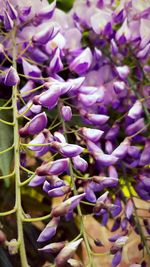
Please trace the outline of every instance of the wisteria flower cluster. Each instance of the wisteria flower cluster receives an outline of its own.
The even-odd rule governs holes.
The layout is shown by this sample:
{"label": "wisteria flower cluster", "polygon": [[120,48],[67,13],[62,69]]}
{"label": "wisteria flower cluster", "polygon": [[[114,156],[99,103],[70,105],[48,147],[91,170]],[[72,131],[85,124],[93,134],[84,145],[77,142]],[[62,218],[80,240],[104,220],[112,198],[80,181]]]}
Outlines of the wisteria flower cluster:
{"label": "wisteria flower cluster", "polygon": [[[100,266],[103,255],[109,259],[107,267],[114,266],[144,267],[150,265],[150,225],[148,204],[150,200],[150,83],[150,2],[141,0],[76,0],[68,13],[57,8],[55,0],[51,3],[38,0],[34,1],[2,0],[0,4],[0,81],[1,85],[0,94],[1,101],[0,114],[0,131],[6,130],[10,139],[10,146],[5,147],[5,140],[0,153],[2,161],[0,166],[2,185],[8,189],[8,181],[11,188],[15,187],[15,203],[13,208],[7,211],[1,210],[0,217],[12,218],[16,214],[18,236],[13,235],[13,239],[8,241],[4,233],[0,234],[0,242],[9,249],[10,254],[20,253],[20,262],[18,266],[26,267],[35,265],[31,263],[26,252],[23,230],[23,225],[28,222],[34,223],[40,221],[43,227],[37,239],[39,253],[50,255],[49,266],[62,267]],[[90,217],[98,222],[100,228],[105,227],[109,230],[108,249],[103,241],[102,236],[90,237],[84,222]],[[138,249],[140,256],[124,265],[124,251],[131,239],[133,232],[139,238]],[[38,198],[36,206],[42,217],[35,217],[23,197],[28,190],[38,194],[42,197],[43,209],[38,208]],[[9,165],[8,153],[13,153],[13,159]],[[97,266],[94,261],[94,256],[98,256],[99,262]],[[139,206],[139,201],[146,204],[147,208]],[[4,159],[7,164],[7,171],[4,171]],[[86,257],[83,257],[80,248],[84,249]],[[93,244],[100,252],[96,253],[93,249]]]}

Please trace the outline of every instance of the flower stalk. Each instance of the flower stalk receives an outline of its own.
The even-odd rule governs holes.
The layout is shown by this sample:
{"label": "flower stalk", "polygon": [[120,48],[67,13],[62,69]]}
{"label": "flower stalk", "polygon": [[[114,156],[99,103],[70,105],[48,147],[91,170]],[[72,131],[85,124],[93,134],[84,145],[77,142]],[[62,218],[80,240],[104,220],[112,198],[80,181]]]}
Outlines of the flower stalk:
{"label": "flower stalk", "polygon": [[[16,210],[17,223],[18,239],[19,249],[21,264],[22,267],[29,267],[28,261],[27,260],[25,247],[23,229],[22,211],[21,200],[21,196],[20,177],[20,163],[19,134],[18,112],[17,107],[17,93],[18,95],[17,85],[16,85],[11,89],[13,90],[12,95],[13,116],[14,126],[14,156],[15,176],[15,184],[16,198],[15,202]],[[12,32],[13,50],[13,66],[16,70],[17,69],[16,58],[16,40],[15,42],[16,36],[16,29],[15,26]]]}

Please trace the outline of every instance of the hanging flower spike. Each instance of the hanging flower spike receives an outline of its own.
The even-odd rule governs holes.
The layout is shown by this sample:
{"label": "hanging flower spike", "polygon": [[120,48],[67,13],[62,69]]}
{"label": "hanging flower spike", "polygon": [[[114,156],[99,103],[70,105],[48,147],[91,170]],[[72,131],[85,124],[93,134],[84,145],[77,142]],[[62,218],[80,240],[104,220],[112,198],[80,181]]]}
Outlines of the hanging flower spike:
{"label": "hanging flower spike", "polygon": [[43,166],[38,167],[36,171],[37,175],[43,176],[44,175],[59,175],[63,173],[68,167],[68,159],[58,159],[60,160],[56,160],[52,162],[41,165]]}
{"label": "hanging flower spike", "polygon": [[14,86],[18,84],[19,84],[20,80],[19,76],[16,70],[11,66],[7,71],[4,79],[4,84],[7,86]]}
{"label": "hanging flower spike", "polygon": [[45,112],[41,113],[37,115],[22,128],[19,131],[20,136],[24,137],[24,136],[37,134],[41,132],[46,127],[47,123],[47,117]]}
{"label": "hanging flower spike", "polygon": [[57,267],[60,267],[64,265],[68,260],[69,259],[72,257],[75,252],[77,248],[83,240],[81,237],[79,240],[72,242],[71,242],[64,247],[57,256],[55,260],[55,263]]}
{"label": "hanging flower spike", "polygon": [[39,242],[44,242],[49,240],[55,235],[59,221],[60,221],[60,218],[58,217],[53,218],[50,222],[49,222],[41,233],[37,240]]}

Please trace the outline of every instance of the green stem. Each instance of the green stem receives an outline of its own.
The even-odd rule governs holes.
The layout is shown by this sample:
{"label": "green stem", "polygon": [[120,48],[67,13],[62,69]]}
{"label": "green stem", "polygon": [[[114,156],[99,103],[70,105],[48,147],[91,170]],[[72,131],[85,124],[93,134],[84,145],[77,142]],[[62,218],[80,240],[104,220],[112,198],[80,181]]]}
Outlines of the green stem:
{"label": "green stem", "polygon": [[16,212],[16,207],[12,208],[14,209],[4,212],[2,212],[0,213],[0,217],[6,216],[12,214]]}
{"label": "green stem", "polygon": [[7,174],[9,175],[0,176],[0,180],[3,179],[4,179],[12,177],[15,173],[14,169],[12,172],[13,173]]}
{"label": "green stem", "polygon": [[14,148],[14,143],[13,145],[4,150],[0,151],[0,155],[5,153],[9,151]]}
{"label": "green stem", "polygon": [[[16,204],[15,202],[16,210],[17,224],[18,238],[19,248],[21,264],[21,267],[29,267],[27,260],[25,247],[24,240],[23,230],[22,215],[21,197],[20,178],[20,160],[19,141],[19,127],[18,120],[17,115],[18,117],[17,102],[17,95],[18,91],[17,90],[17,86],[13,86],[12,101],[13,109],[14,129],[14,155],[15,175],[15,182],[16,200]],[[14,28],[12,36],[13,46],[13,66],[16,70],[17,69],[16,60],[16,43],[15,41],[16,29]]]}
{"label": "green stem", "polygon": [[25,218],[24,217],[23,222],[36,222],[48,219],[51,217],[51,214],[46,215],[41,217],[33,218]]}

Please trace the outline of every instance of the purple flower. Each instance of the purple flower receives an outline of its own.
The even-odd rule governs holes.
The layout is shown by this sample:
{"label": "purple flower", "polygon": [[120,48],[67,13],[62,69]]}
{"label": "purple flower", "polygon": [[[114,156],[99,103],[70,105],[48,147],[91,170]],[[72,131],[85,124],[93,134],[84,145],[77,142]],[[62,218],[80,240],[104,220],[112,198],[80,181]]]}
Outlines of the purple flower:
{"label": "purple flower", "polygon": [[131,108],[128,113],[128,116],[133,119],[135,119],[135,120],[139,118],[142,112],[142,104],[138,99]]}
{"label": "purple flower", "polygon": [[122,81],[116,81],[113,83],[114,89],[114,90],[116,93],[117,94],[121,93],[122,91],[126,90],[126,84]]}
{"label": "purple flower", "polygon": [[41,176],[35,175],[33,179],[32,179],[28,185],[32,187],[35,187],[40,185],[43,184],[46,178],[45,176]]}
{"label": "purple flower", "polygon": [[22,136],[23,137],[31,134],[32,135],[40,133],[45,128],[47,124],[47,117],[45,112],[41,113],[37,115],[31,120],[27,123],[26,124],[24,127],[19,130],[20,136]]}
{"label": "purple flower", "polygon": [[32,65],[28,62],[26,60],[22,59],[22,63],[24,74],[27,76],[31,76],[31,80],[33,76],[35,79],[37,76],[37,78],[41,77],[41,71],[36,65]]}
{"label": "purple flower", "polygon": [[66,185],[65,186],[61,186],[56,188],[51,189],[48,191],[48,195],[51,197],[58,197],[63,196],[71,191],[71,190],[70,186]]}
{"label": "purple flower", "polygon": [[124,80],[125,79],[127,78],[130,72],[129,67],[126,65],[122,66],[120,66],[116,67],[116,70],[119,77]]}
{"label": "purple flower", "polygon": [[103,134],[105,132],[98,129],[96,129],[88,128],[85,127],[81,129],[82,134],[88,139],[92,141],[93,142],[97,142],[101,137]]}
{"label": "purple flower", "polygon": [[83,239],[81,238],[76,241],[72,242],[71,242],[64,247],[57,256],[55,260],[55,263],[57,267],[60,267],[64,265],[68,260],[69,259],[72,257],[76,250],[78,246],[79,246]]}
{"label": "purple flower", "polygon": [[[128,126],[127,126],[126,130],[126,134],[129,136],[134,134],[143,128],[143,132],[144,132],[145,122],[144,124],[144,120],[145,119],[141,118],[137,120],[133,123]],[[142,134],[142,131],[141,132]]]}
{"label": "purple flower", "polygon": [[69,157],[70,158],[75,157],[82,153],[82,151],[85,149],[80,146],[73,144],[63,144],[60,148],[59,150],[61,154],[65,157]]}
{"label": "purple flower", "polygon": [[67,215],[66,214],[72,213],[72,212],[77,206],[79,204],[83,197],[85,197],[85,193],[71,197],[52,209],[51,215],[55,217]]}
{"label": "purple flower", "polygon": [[78,156],[72,158],[73,164],[74,164],[74,168],[80,171],[85,172],[88,167],[88,163],[82,158],[78,155]]}
{"label": "purple flower", "polygon": [[64,120],[66,121],[70,121],[72,117],[72,111],[70,107],[71,106],[65,106],[63,105],[61,109],[61,114]]}
{"label": "purple flower", "polygon": [[43,7],[36,15],[36,21],[41,22],[43,20],[47,20],[51,19],[51,18],[53,15],[55,8],[56,4],[56,0],[54,0],[49,6],[48,4]]}
{"label": "purple flower", "polygon": [[87,48],[81,52],[70,64],[69,66],[70,70],[76,72],[78,74],[82,74],[86,72],[90,67],[92,62],[92,54],[90,49],[88,48]]}
{"label": "purple flower", "polygon": [[58,217],[54,217],[46,226],[39,236],[37,241],[40,242],[44,242],[49,240],[55,235],[57,228],[60,218]]}
{"label": "purple flower", "polygon": [[41,94],[34,97],[34,103],[38,103],[45,107],[47,107],[49,109],[53,109],[57,104],[59,97],[61,93],[60,87],[53,85],[48,90],[42,93]]}
{"label": "purple flower", "polygon": [[142,166],[146,166],[144,165],[150,164],[150,152],[149,154],[150,148],[150,140],[147,140],[145,144],[144,150],[143,150],[141,154],[140,159],[139,165]]}
{"label": "purple flower", "polygon": [[20,80],[20,79],[16,70],[11,66],[7,71],[5,76],[4,83],[6,86],[14,86],[18,84],[19,84]]}
{"label": "purple flower", "polygon": [[12,20],[13,20],[17,19],[18,15],[17,12],[13,6],[8,0],[6,3],[6,4],[8,12]]}
{"label": "purple flower", "polygon": [[10,16],[8,12],[6,11],[4,11],[4,26],[6,31],[10,31],[13,27],[14,25],[13,21]]}
{"label": "purple flower", "polygon": [[124,158],[126,156],[128,149],[130,145],[130,140],[126,138],[112,153],[112,155],[120,159]]}
{"label": "purple flower", "polygon": [[112,265],[110,266],[114,267],[118,266],[121,261],[122,256],[122,252],[120,251],[118,251],[114,256],[112,261]]}
{"label": "purple flower", "polygon": [[101,114],[87,114],[87,118],[89,121],[90,122],[93,124],[98,125],[102,125],[106,123],[108,121],[109,117],[109,116]]}
{"label": "purple flower", "polygon": [[54,38],[54,36],[58,33],[58,29],[56,32],[55,24],[51,23],[52,24],[48,24],[47,26],[42,28],[39,32],[35,33],[32,38],[33,42],[37,43],[41,45],[45,44],[50,40]]}
{"label": "purple flower", "polygon": [[53,56],[50,62],[49,67],[51,72],[53,73],[57,73],[63,69],[63,64],[61,58],[61,52],[59,48],[58,47],[55,51]]}
{"label": "purple flower", "polygon": [[55,160],[55,161],[44,164],[41,166],[37,168],[36,172],[37,174],[42,176],[45,175],[58,175],[64,172],[68,167],[68,159],[58,159],[60,160]]}

